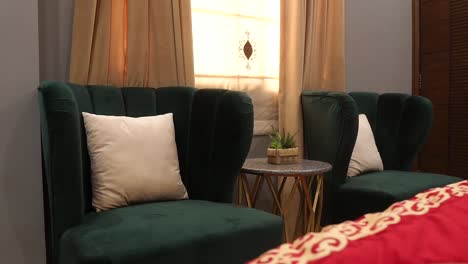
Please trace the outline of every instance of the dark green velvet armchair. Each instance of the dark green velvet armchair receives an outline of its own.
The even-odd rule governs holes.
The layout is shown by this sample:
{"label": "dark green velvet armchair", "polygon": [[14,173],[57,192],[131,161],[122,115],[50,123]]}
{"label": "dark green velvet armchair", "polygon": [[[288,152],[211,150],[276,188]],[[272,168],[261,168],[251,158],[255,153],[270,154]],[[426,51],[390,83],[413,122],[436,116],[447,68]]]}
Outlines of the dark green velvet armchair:
{"label": "dark green velvet armchair", "polygon": [[[253,110],[250,98],[243,93],[224,90],[198,90],[186,87],[172,87],[155,89],[145,88],[117,88],[101,86],[84,86],[55,82],[44,82],[39,89],[41,119],[44,183],[46,215],[46,235],[49,263],[72,264],[106,264],[117,263],[121,264],[188,263],[242,263],[277,245],[282,242],[282,222],[279,217],[257,210],[237,207],[230,204],[235,180],[248,152],[252,137],[253,123]],[[161,114],[173,112],[181,176],[190,196],[190,200],[147,203],[96,213],[91,203],[90,165],[81,111],[104,115],[123,115],[135,117]]]}
{"label": "dark green velvet armchair", "polygon": [[[366,213],[384,210],[390,205],[395,202],[407,199],[424,190],[460,181],[459,178],[443,175],[427,173],[411,172],[412,166],[416,156],[429,132],[432,124],[432,104],[427,98],[402,94],[347,93],[303,91],[301,99],[302,103],[304,135],[304,154],[307,159],[321,160],[333,164],[333,170],[325,176],[323,223],[328,224],[355,219]],[[366,114],[372,128],[378,149],[384,164],[384,172],[371,172],[347,179],[347,170],[357,136],[359,114]]]}

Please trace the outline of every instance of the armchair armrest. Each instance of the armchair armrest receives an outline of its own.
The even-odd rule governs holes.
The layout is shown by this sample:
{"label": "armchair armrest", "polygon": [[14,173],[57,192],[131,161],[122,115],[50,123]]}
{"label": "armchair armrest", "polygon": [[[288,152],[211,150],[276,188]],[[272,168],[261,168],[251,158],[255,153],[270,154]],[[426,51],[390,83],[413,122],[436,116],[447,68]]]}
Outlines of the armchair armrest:
{"label": "armchair armrest", "polygon": [[325,175],[324,193],[323,222],[325,224],[333,223],[332,214],[335,189],[345,181],[350,160],[357,136],[358,128],[358,113],[355,101],[348,95],[344,93],[304,91],[301,96],[303,115],[304,145],[304,155],[306,159],[325,161],[333,165],[333,170]]}
{"label": "armchair armrest", "polygon": [[248,153],[252,139],[253,131],[253,108],[251,100],[245,93],[215,89],[203,89],[196,92],[193,99],[192,106],[188,153],[188,184],[191,191],[190,198],[220,202],[231,202],[235,180],[238,175]]}

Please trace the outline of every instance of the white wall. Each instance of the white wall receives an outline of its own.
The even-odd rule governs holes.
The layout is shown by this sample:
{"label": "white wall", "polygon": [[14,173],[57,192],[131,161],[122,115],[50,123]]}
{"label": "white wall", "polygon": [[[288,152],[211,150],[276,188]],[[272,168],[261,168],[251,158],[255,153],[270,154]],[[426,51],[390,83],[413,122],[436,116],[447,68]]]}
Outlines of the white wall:
{"label": "white wall", "polygon": [[346,48],[346,88],[347,92],[354,91],[393,92],[411,93],[412,67],[412,1],[408,0],[345,0]]}
{"label": "white wall", "polygon": [[44,240],[42,183],[40,161],[40,145],[39,120],[36,88],[39,81],[38,30],[37,0],[1,0],[0,5],[0,66],[0,79],[1,83],[0,92],[0,263],[17,264],[40,264],[45,263],[45,245]]}
{"label": "white wall", "polygon": [[40,80],[57,80],[64,81],[68,80],[72,29],[73,23],[73,0],[39,0],[39,37],[40,59]]}

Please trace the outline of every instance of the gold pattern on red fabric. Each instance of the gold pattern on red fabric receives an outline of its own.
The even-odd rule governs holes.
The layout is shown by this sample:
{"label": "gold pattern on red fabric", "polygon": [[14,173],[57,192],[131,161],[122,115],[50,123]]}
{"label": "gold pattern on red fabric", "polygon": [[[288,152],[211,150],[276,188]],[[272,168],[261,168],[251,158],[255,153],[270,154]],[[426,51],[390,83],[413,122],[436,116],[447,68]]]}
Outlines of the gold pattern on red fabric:
{"label": "gold pattern on red fabric", "polygon": [[326,226],[320,233],[310,233],[298,239],[292,243],[284,244],[263,254],[258,258],[250,262],[250,264],[285,263],[305,264],[328,256],[333,253],[345,249],[349,242],[364,238],[381,232],[392,225],[398,224],[404,216],[418,216],[423,215],[438,207],[446,201],[453,197],[461,197],[468,194],[468,181],[462,181],[444,187],[434,188],[422,193],[420,193],[411,199],[400,202],[394,204],[384,211],[379,213],[366,214],[361,218],[355,221],[348,221],[335,225]]}

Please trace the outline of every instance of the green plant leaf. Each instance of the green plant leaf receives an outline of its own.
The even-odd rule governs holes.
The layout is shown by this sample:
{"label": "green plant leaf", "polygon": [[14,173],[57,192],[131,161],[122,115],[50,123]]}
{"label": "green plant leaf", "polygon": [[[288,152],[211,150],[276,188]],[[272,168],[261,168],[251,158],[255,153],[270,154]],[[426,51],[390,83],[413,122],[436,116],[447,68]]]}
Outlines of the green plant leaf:
{"label": "green plant leaf", "polygon": [[295,136],[297,132],[293,135],[289,133],[286,134],[284,128],[280,134],[279,130],[272,127],[272,131],[270,135],[269,136],[271,140],[269,147],[272,148],[277,149],[281,149],[294,148],[298,145],[296,145]]}

